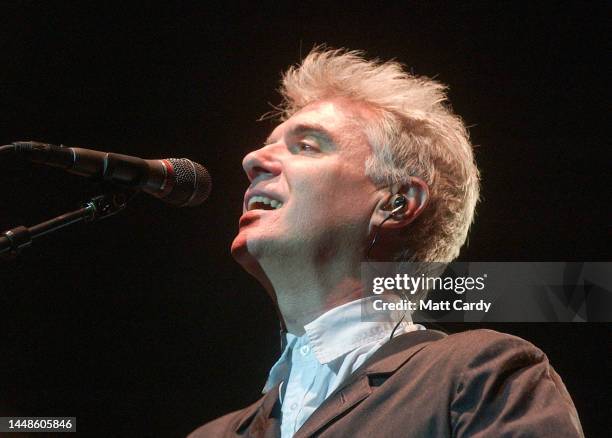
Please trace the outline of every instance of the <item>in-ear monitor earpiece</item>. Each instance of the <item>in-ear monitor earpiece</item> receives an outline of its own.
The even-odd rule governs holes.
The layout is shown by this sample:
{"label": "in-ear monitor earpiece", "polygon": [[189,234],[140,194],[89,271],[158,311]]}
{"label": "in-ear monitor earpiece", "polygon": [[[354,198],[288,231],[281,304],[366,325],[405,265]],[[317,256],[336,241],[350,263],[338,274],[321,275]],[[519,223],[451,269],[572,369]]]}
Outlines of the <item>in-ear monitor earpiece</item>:
{"label": "in-ear monitor earpiece", "polygon": [[393,216],[402,212],[406,207],[408,202],[405,196],[401,194],[397,194],[395,195],[394,195],[390,203],[392,208],[390,215]]}

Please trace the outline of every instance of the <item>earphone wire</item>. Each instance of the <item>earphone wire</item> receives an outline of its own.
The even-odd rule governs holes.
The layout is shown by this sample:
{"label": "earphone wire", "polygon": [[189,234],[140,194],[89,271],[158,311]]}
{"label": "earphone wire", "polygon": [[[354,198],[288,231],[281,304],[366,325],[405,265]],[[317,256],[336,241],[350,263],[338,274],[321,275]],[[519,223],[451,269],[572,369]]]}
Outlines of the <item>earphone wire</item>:
{"label": "earphone wire", "polygon": [[381,222],[378,226],[376,230],[375,234],[366,252],[366,262],[371,263],[370,254],[370,253],[376,242],[378,238],[381,229],[385,222],[392,218],[394,213],[392,211],[391,214],[382,221]]}
{"label": "earphone wire", "polygon": [[[370,258],[370,253],[372,249],[377,241],[380,231],[385,222],[392,218],[394,215],[404,208],[404,204],[392,210],[390,214],[384,219],[380,223],[377,228],[373,238],[366,252],[366,262],[373,268],[371,269],[377,270],[372,266],[372,262]],[[407,310],[405,310],[399,320],[394,327],[389,338],[389,340],[393,339],[395,333],[401,324],[405,319]]]}

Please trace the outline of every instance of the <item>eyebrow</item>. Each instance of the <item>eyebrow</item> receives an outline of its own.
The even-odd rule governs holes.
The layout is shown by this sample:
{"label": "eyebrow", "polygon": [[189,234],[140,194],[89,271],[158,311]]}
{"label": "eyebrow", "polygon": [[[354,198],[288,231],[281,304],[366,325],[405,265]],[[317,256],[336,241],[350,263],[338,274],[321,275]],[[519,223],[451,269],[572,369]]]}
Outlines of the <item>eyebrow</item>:
{"label": "eyebrow", "polygon": [[[326,128],[319,124],[298,124],[290,129],[288,133],[292,135],[298,135],[313,134],[325,142],[334,147],[336,144],[332,135]],[[273,143],[271,136],[266,139],[265,144]]]}

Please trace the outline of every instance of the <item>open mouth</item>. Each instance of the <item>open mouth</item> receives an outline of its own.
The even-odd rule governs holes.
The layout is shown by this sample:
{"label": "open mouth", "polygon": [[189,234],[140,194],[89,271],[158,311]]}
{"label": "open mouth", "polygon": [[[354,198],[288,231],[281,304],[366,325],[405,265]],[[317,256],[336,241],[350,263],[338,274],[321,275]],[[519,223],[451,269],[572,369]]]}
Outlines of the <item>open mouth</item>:
{"label": "open mouth", "polygon": [[249,199],[247,206],[247,211],[258,209],[267,210],[273,210],[281,208],[283,205],[283,203],[274,199],[269,198],[265,196],[254,196]]}

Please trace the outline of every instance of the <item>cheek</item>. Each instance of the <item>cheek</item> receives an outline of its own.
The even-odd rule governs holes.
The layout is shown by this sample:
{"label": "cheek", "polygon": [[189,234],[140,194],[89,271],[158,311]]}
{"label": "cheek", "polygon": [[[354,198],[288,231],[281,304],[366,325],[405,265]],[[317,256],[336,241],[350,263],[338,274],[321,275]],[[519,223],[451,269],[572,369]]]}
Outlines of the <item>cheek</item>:
{"label": "cheek", "polygon": [[334,189],[320,190],[311,190],[305,194],[296,204],[295,215],[292,219],[297,222],[306,224],[349,224],[357,224],[365,221],[369,222],[371,200],[363,188],[350,183],[344,184],[333,184],[330,179],[330,185]]}
{"label": "cheek", "polygon": [[338,157],[328,160],[321,160],[314,164],[294,163],[295,165],[287,169],[286,178],[287,187],[291,197],[287,219],[293,223],[297,222],[301,223],[318,222],[322,221],[333,222],[335,217],[339,221],[350,219],[354,223],[358,217],[365,216],[369,219],[371,204],[376,201],[371,196],[376,190],[373,184],[365,174],[365,163],[351,161],[350,157]]}
{"label": "cheek", "polygon": [[362,173],[356,171],[351,167],[338,169],[335,173],[329,175],[327,183],[330,188],[328,194],[333,203],[345,210],[356,212],[369,212],[369,207],[372,200],[371,195],[374,191],[374,187]]}

